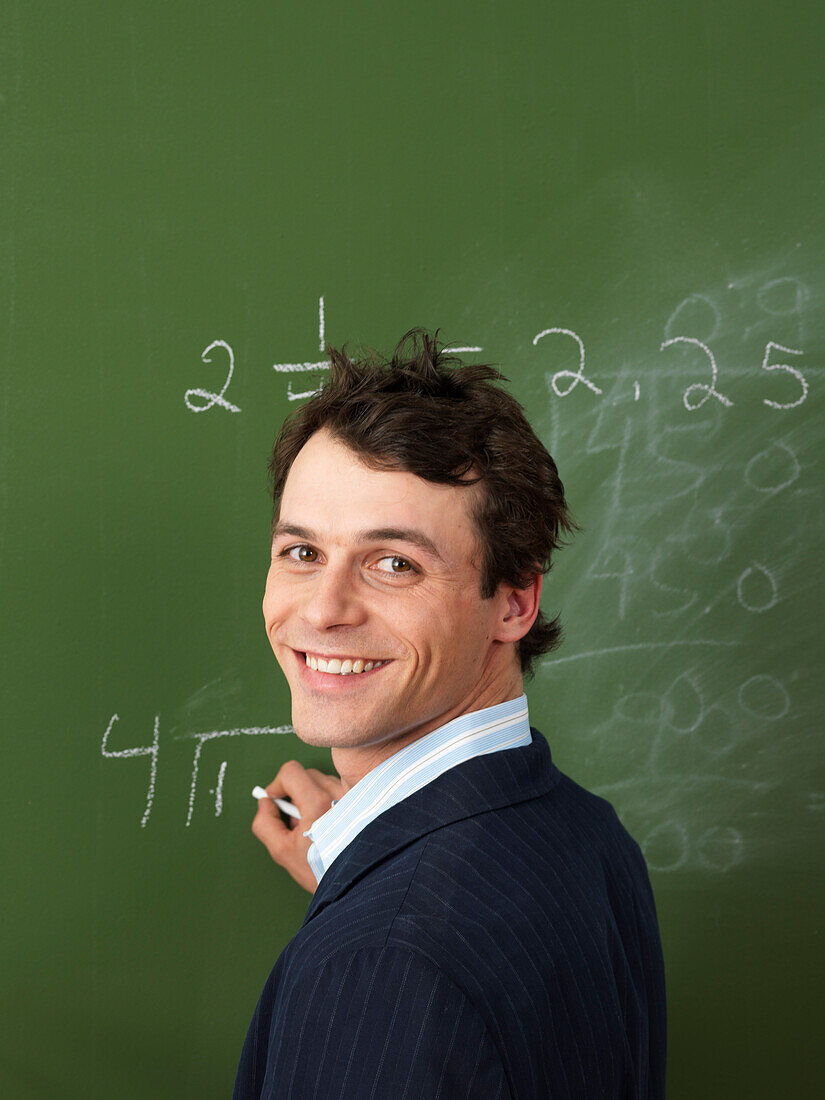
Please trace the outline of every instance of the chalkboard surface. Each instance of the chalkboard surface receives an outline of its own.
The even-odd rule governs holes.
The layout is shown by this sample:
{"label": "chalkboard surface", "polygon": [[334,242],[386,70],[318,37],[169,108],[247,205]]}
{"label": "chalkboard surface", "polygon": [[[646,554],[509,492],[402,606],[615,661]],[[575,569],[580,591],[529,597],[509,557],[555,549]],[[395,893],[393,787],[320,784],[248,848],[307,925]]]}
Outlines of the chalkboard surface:
{"label": "chalkboard surface", "polygon": [[649,859],[668,969],[670,1098],[813,1096],[822,1082],[822,692],[823,396],[825,381],[823,9],[811,2],[416,3],[7,3],[0,35],[2,379],[0,407],[0,597],[3,611],[4,847],[1,1092],[26,1099],[228,1097],[248,1021],[272,963],[302,920],[308,899],[251,836],[252,785],[268,782],[289,757],[328,770],[330,757],[291,735],[289,696],[264,636],[260,605],[269,553],[266,461],[281,419],[322,381],[325,342],[390,349],[413,324],[435,329],[469,361],[497,363],[558,463],[582,534],[559,556],[543,605],[563,614],[567,639],[526,686],[533,719],[567,774],[610,799]]}

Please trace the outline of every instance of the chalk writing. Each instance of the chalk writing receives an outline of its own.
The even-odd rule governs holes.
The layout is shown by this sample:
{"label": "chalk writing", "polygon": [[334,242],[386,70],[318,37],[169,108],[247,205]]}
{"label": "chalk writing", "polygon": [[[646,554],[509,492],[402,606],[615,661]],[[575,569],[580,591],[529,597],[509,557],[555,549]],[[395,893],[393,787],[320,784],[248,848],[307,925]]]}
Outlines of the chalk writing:
{"label": "chalk writing", "polygon": [[778,599],[778,591],[775,579],[770,570],[758,563],[754,563],[743,571],[737,581],[737,597],[740,603],[746,610],[757,613],[763,613],[774,607]]}
{"label": "chalk writing", "polygon": [[[273,370],[280,373],[290,373],[328,370],[331,364],[327,359],[319,361],[311,361],[287,363],[276,363],[271,366]],[[324,299],[322,295],[319,299],[319,348],[320,352],[325,352],[324,317]],[[302,396],[309,396],[316,391],[310,391]]]}
{"label": "chalk writing", "polygon": [[790,276],[783,276],[769,281],[759,288],[756,295],[756,299],[760,309],[774,317],[786,317],[791,315],[800,314],[808,303],[810,296],[809,288],[799,280]]}
{"label": "chalk writing", "polygon": [[[196,802],[198,771],[204,746],[211,741],[231,738],[279,735],[295,732],[289,724],[280,726],[244,727],[178,735],[175,740],[182,741],[195,740],[188,794],[188,804],[185,825],[191,824]],[[149,756],[151,761],[145,808],[140,824],[145,827],[149,819],[155,793],[160,737],[160,716],[155,714],[153,740],[151,745],[112,751],[107,745],[115,723],[120,719],[116,712],[110,719],[103,737],[101,748],[102,756],[109,759],[122,759],[134,757]],[[228,763],[225,759],[219,766],[216,787],[209,790],[215,794],[215,816],[220,816],[223,809],[223,792]]]}
{"label": "chalk writing", "polygon": [[294,732],[291,726],[280,726],[278,727],[249,727],[190,734],[179,736],[177,740],[186,740],[193,739],[195,742],[188,802],[188,809],[185,823],[187,827],[191,824],[196,799],[198,774],[200,761],[204,745],[214,740],[229,738],[257,736],[279,735]]}
{"label": "chalk writing", "polygon": [[[700,348],[708,357],[710,364],[712,378],[710,384],[696,383],[691,385],[684,391],[683,398],[684,407],[689,411],[695,411],[703,406],[709,398],[713,397],[726,406],[732,406],[733,402],[716,389],[718,371],[713,353],[705,343],[697,339],[690,337],[678,336],[664,341],[661,345],[661,350],[679,343],[694,345]],[[694,401],[691,396],[694,392],[703,395]]]}
{"label": "chalk writing", "polygon": [[[215,340],[203,351],[201,357],[205,363],[213,362],[207,353],[218,347],[225,349],[229,358],[229,366],[227,375],[221,390],[217,393],[200,388],[188,389],[185,394],[185,403],[192,412],[199,413],[216,406],[233,413],[241,412],[240,408],[226,400],[224,396],[232,378],[234,367],[234,353],[229,344],[222,340]],[[192,399],[196,397],[202,398],[205,403],[197,403]]]}
{"label": "chalk writing", "polygon": [[[717,387],[719,372],[715,354],[709,343],[722,333],[723,314],[717,301],[709,293],[695,292],[681,301],[666,320],[664,327],[665,338],[659,345],[660,353],[680,344],[696,347],[707,359],[710,370],[710,382],[696,381],[687,386],[682,395],[682,403],[687,412],[696,413],[712,398],[722,406],[732,409],[734,401]],[[757,290],[756,301],[763,316],[758,323],[747,328],[744,337],[754,328],[762,328],[767,321],[776,325],[779,319],[792,317],[799,322],[801,336],[801,318],[810,298],[809,289],[797,279],[787,276],[769,280]],[[572,329],[557,324],[542,330],[532,338],[533,347],[550,335],[564,336],[573,341],[577,351],[578,365],[575,370],[564,368],[545,373],[546,385],[555,398],[567,398],[581,385],[598,397],[605,391],[585,374],[586,356],[584,339]],[[798,385],[795,400],[778,401],[772,397],[762,397],[762,404],[780,412],[796,408],[805,401],[809,390],[809,381],[798,366],[770,361],[774,353],[797,356],[804,355],[803,349],[789,347],[771,339],[766,344],[761,369],[768,372],[782,371]],[[217,347],[224,347],[229,357],[229,369],[223,386],[219,392],[193,387],[185,392],[186,405],[192,412],[202,412],[215,406],[237,414],[241,409],[225,398],[235,365],[234,354],[228,342],[216,339],[202,353],[203,362],[212,362],[207,354]],[[280,375],[325,372],[330,368],[329,359],[272,363],[271,369]],[[632,393],[632,402],[639,403],[643,386],[638,377],[626,379],[627,371],[623,369],[622,376],[630,388],[613,396],[611,404],[617,404]],[[316,388],[294,390],[289,379],[286,394],[289,402],[312,397],[323,389],[323,379]],[[318,301],[319,351],[325,353],[325,302],[323,294]],[[444,346],[444,353],[475,353],[483,350],[481,345]],[[728,285],[744,299],[746,293],[741,280]],[[728,374],[741,373],[742,367],[729,368]]]}
{"label": "chalk writing", "polygon": [[808,391],[808,383],[800,370],[787,364],[769,363],[770,356],[774,349],[785,354],[798,355],[804,354],[801,350],[788,348],[770,341],[766,347],[765,354],[762,364],[762,369],[768,371],[785,371],[798,381],[802,390],[796,401],[781,403],[765,398],[762,403],[776,409],[789,409],[797,407],[806,399]]}
{"label": "chalk writing", "polygon": [[[705,342],[714,339],[719,332],[721,323],[721,314],[714,301],[704,294],[698,293],[689,296],[680,303],[669,317],[664,328],[666,342],[683,337],[687,331]],[[702,331],[703,321],[707,326],[707,331]],[[677,331],[684,325],[684,332]]]}
{"label": "chalk writing", "polygon": [[777,440],[751,458],[745,467],[744,476],[746,483],[760,493],[774,494],[794,483],[802,472],[796,453],[783,441]]}
{"label": "chalk writing", "polygon": [[108,741],[114,725],[120,719],[116,712],[110,719],[103,737],[101,748],[101,753],[105,758],[116,759],[146,756],[150,756],[150,767],[146,798],[146,806],[140,823],[142,828],[147,824],[152,806],[156,778],[159,743],[159,715],[154,716],[154,732],[152,744],[148,746],[118,750],[112,750],[108,748]]}
{"label": "chalk writing", "polygon": [[[585,363],[585,350],[583,341],[576,333],[569,329],[558,327],[552,327],[542,331],[533,338],[533,345],[536,346],[540,340],[550,335],[556,334],[568,336],[577,343],[579,355],[579,366],[577,371],[563,370],[556,371],[550,378],[550,383],[555,394],[560,397],[566,396],[572,392],[578,384],[582,383],[598,395],[604,392],[591,381],[585,377],[584,371]],[[559,388],[559,379],[569,379],[569,385],[563,389]]]}
{"label": "chalk writing", "polygon": [[228,762],[224,760],[221,764],[219,770],[216,788],[210,789],[210,793],[215,793],[215,816],[220,816],[223,808],[223,784]]}
{"label": "chalk writing", "polygon": [[[782,632],[787,630],[794,585],[808,586],[812,549],[825,538],[825,515],[812,450],[811,410],[823,369],[807,354],[815,347],[814,294],[804,281],[773,267],[714,286],[684,289],[662,308],[658,322],[628,337],[626,346],[604,343],[604,332],[574,331],[562,314],[523,344],[541,397],[529,412],[550,449],[585,502],[576,566],[559,609],[592,643],[540,662],[553,692],[567,681],[590,684],[602,711],[575,734],[583,762],[612,781],[592,787],[627,811],[653,871],[735,869],[753,852],[747,823],[764,811],[754,801],[771,792],[782,777],[770,756],[801,709],[794,685],[798,670],[783,664]],[[184,735],[193,742],[184,825],[190,826],[213,795],[215,817],[223,815],[232,759],[211,760],[210,740],[288,730],[288,726]],[[326,300],[317,298],[318,357],[313,348],[300,360],[272,363],[273,376],[285,380],[287,401],[306,399],[322,390],[329,364],[325,339]],[[234,359],[229,345],[215,342],[204,354],[219,348],[230,356],[229,372],[221,391],[186,391],[197,410],[226,407]],[[445,353],[481,353],[481,341],[444,346]],[[156,751],[143,824],[148,819],[157,768]],[[811,791],[808,806],[825,810],[825,796]],[[132,754],[151,755],[148,746]]]}
{"label": "chalk writing", "polygon": [[784,685],[774,677],[768,674],[754,675],[739,687],[738,698],[740,706],[752,717],[774,721],[786,716],[791,708],[790,696]]}

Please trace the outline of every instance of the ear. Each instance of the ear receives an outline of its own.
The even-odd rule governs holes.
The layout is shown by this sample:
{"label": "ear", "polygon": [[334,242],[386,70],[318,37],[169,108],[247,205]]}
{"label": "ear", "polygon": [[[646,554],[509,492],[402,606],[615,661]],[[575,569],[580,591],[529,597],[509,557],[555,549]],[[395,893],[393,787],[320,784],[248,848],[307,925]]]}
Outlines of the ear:
{"label": "ear", "polygon": [[503,603],[503,613],[496,632],[495,640],[506,642],[517,642],[529,632],[539,612],[543,578],[543,574],[537,573],[532,576],[530,585],[526,588],[520,588],[509,586],[502,586],[500,593]]}

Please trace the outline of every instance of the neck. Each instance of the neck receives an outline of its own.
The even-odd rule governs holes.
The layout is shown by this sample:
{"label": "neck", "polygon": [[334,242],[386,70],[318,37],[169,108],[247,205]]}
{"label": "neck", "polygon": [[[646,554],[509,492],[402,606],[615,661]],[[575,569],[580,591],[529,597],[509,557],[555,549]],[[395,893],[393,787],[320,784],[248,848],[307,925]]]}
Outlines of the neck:
{"label": "neck", "polygon": [[516,667],[501,671],[501,675],[491,675],[489,667],[469,695],[456,703],[440,715],[399,735],[379,744],[352,748],[333,748],[331,753],[333,764],[344,785],[344,789],[348,790],[381,763],[402,749],[456,718],[520,697],[523,693],[523,682],[520,669]]}

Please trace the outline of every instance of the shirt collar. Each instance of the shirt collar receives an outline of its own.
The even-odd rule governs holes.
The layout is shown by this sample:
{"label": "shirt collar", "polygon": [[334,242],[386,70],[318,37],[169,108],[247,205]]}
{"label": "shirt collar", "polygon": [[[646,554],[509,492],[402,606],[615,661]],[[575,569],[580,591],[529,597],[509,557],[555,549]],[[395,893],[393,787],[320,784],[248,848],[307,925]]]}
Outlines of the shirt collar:
{"label": "shirt collar", "polygon": [[526,694],[517,698],[457,717],[401,749],[373,769],[351,788],[303,833],[313,841],[306,858],[318,882],[340,852],[377,816],[424,786],[447,770],[476,756],[529,744],[532,740]]}

